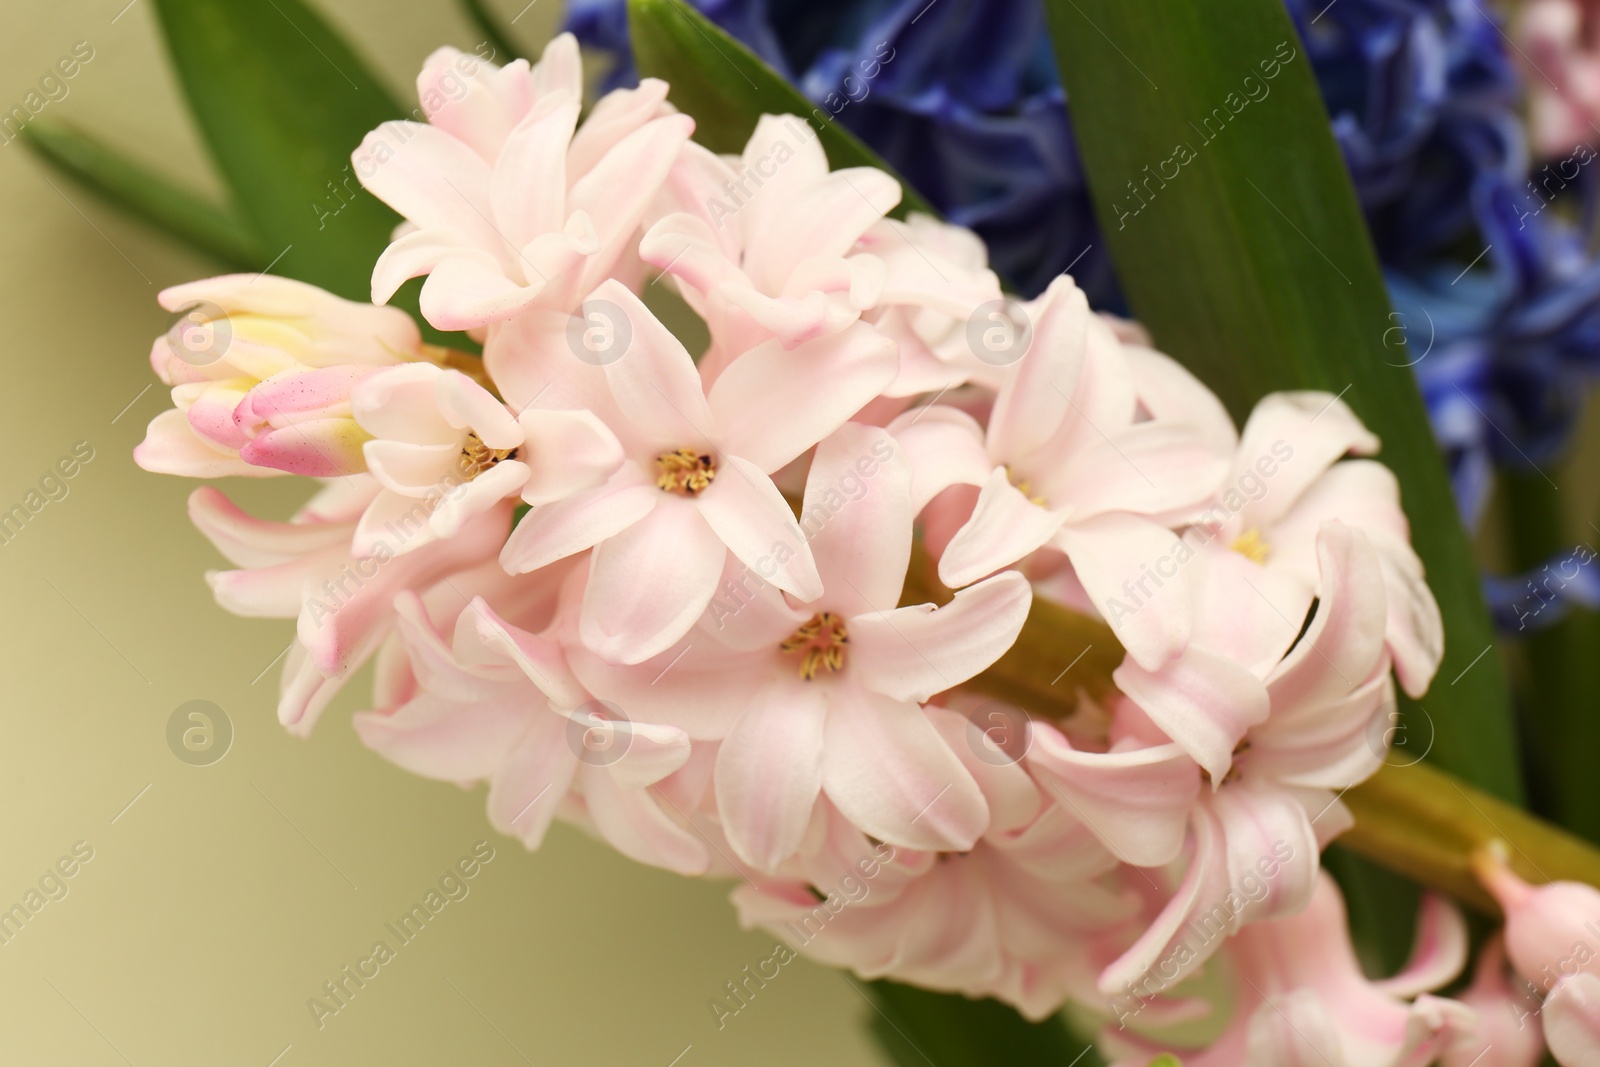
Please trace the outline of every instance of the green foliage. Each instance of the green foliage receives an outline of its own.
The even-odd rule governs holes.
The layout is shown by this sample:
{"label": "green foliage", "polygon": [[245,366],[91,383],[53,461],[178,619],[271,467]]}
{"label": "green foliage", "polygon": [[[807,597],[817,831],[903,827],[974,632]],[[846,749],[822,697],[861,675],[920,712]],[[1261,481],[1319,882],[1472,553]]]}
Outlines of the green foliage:
{"label": "green foliage", "polygon": [[1071,1034],[1058,1016],[1035,1024],[1024,1019],[1013,1008],[992,999],[976,1000],[881,980],[870,983],[867,989],[875,1007],[868,1024],[896,1067],[991,1067],[1002,1064],[1012,1067],[1105,1067],[1098,1052]]}
{"label": "green foliage", "polygon": [[212,0],[154,0],[159,22],[186,98],[239,214],[269,259],[273,272],[304,280],[350,298],[369,298],[372,263],[386,246],[398,216],[360,188],[349,158],[369,131],[406,113],[346,42],[300,0],[276,0],[262,4]]}
{"label": "green foliage", "polygon": [[1072,101],[1074,126],[1099,218],[1134,312],[1164,349],[1197,373],[1241,419],[1262,395],[1280,389],[1317,389],[1340,395],[1384,441],[1383,459],[1398,476],[1414,540],[1446,622],[1446,655],[1425,714],[1412,709],[1407,720],[1413,737],[1432,729],[1432,759],[1461,777],[1501,797],[1520,799],[1522,789],[1509,698],[1474,564],[1360,212],[1300,41],[1280,0],[1242,0],[1226,4],[1168,0],[1046,0],[1060,71]]}
{"label": "green foliage", "polygon": [[697,121],[695,140],[718,153],[740,153],[762,113],[803,115],[817,131],[833,169],[868,166],[888,172],[900,181],[904,195],[893,215],[902,219],[909,211],[936,213],[888,163],[832,118],[826,109],[818,108],[741,43],[680,0],[628,0],[628,13],[634,56],[641,76],[662,78],[671,85],[670,100]]}

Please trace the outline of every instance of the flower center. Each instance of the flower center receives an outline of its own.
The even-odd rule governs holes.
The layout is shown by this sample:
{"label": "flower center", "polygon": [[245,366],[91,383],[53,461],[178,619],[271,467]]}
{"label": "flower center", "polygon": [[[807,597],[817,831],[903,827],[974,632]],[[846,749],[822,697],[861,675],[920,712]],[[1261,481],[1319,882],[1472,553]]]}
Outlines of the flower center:
{"label": "flower center", "polygon": [[502,461],[516,459],[519,448],[501,449],[490,449],[475,432],[469,432],[463,443],[459,465],[465,479],[469,481],[493,467]]}
{"label": "flower center", "polygon": [[680,448],[673,451],[663,453],[656,457],[658,472],[657,485],[661,490],[685,496],[695,496],[709,486],[716,476],[717,470],[713,457],[688,448]]}
{"label": "flower center", "polygon": [[1264,539],[1258,527],[1251,527],[1235,538],[1230,545],[1231,549],[1258,564],[1264,564],[1270,553],[1270,546]]}
{"label": "flower center", "polygon": [[845,620],[831,612],[823,612],[815,615],[779,645],[779,650],[784,653],[803,652],[799,670],[800,678],[808,681],[813,679],[822,666],[832,673],[843,670],[845,647],[849,640]]}
{"label": "flower center", "polygon": [[1035,505],[1042,507],[1048,507],[1044,497],[1033,492],[1030,482],[1025,478],[1018,478],[1008,465],[1006,469],[1007,476],[1013,486]]}

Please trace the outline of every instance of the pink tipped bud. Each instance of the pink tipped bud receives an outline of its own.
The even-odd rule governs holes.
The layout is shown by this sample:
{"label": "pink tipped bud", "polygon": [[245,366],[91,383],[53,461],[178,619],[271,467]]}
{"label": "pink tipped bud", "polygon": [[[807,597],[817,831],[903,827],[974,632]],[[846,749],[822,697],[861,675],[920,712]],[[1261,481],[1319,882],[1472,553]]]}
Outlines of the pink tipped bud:
{"label": "pink tipped bud", "polygon": [[1474,870],[1487,889],[1495,896],[1505,913],[1505,946],[1514,968],[1542,995],[1548,995],[1561,980],[1584,972],[1600,977],[1600,890],[1576,882],[1556,882],[1537,887],[1530,885],[1509,869],[1502,844],[1494,847],[1480,851],[1473,859]]}

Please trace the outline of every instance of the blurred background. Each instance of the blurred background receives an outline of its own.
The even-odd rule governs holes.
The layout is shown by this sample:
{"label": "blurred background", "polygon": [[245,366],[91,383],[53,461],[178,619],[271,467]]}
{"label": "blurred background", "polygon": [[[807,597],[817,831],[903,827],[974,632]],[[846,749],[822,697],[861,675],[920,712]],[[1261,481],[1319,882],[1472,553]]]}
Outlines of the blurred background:
{"label": "blurred background", "polygon": [[[0,512],[44,502],[23,528],[0,537],[0,638],[7,724],[0,764],[0,910],[44,901],[20,929],[0,918],[0,1059],[7,1064],[117,1065],[586,1064],[697,1067],[719,1064],[877,1064],[862,1022],[871,1009],[843,975],[797,959],[719,1030],[708,1004],[747,966],[771,955],[771,938],[738,931],[724,883],[696,882],[637,866],[560,824],[537,855],[488,829],[482,795],[411,776],[362,748],[348,724],[368,685],[353,681],[308,743],[289,738],[274,719],[278,655],[291,637],[291,623],[236,619],[215,607],[201,572],[222,562],[184,517],[190,482],[140,472],[129,453],[167,399],[145,357],[169,319],[154,302],[160,288],[214,272],[214,267],[52,174],[14,141],[0,146],[0,321],[7,323],[7,388],[0,390]],[[0,41],[0,111],[21,102],[64,56],[82,63],[47,113],[102,133],[139,159],[220,196],[184,108],[146,1],[69,0],[25,6],[13,0]],[[479,39],[453,4],[320,0],[319,7],[408,102],[422,58],[442,43],[471,50]],[[483,840],[494,856],[408,945],[387,930]],[[494,5],[527,49],[539,47],[562,14],[557,0]],[[287,516],[302,491],[285,480],[228,483],[227,492],[255,514]],[[382,939],[397,951],[360,989],[343,976]],[[351,992],[338,1012],[318,1019],[307,1002],[341,979]],[[169,740],[169,722],[179,714],[180,728],[213,729],[196,755]]]}

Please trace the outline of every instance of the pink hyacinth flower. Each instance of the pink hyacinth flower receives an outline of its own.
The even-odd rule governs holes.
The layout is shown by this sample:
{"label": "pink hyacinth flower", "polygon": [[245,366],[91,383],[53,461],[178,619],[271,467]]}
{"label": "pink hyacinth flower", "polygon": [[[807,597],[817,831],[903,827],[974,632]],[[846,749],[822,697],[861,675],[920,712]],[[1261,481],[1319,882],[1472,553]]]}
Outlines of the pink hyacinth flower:
{"label": "pink hyacinth flower", "polygon": [[[581,636],[591,649],[619,663],[640,663],[682,639],[710,603],[730,554],[782,589],[809,601],[823,592],[811,552],[771,475],[834,430],[872,398],[896,373],[892,344],[861,325],[788,352],[774,341],[741,355],[709,389],[685,348],[625,286],[610,280],[594,294],[624,312],[632,326],[628,352],[604,366],[615,435],[625,456],[604,484],[557,499],[544,498],[518,525],[500,558],[510,573],[524,573],[593,547],[591,576],[583,597]],[[554,480],[568,457],[539,450],[530,458],[535,483]]]}
{"label": "pink hyacinth flower", "polygon": [[[1171,552],[1175,538],[1164,519],[1206,500],[1227,466],[1210,439],[1185,421],[1138,419],[1140,407],[1131,363],[1110,329],[1089,311],[1083,293],[1063,277],[1027,308],[1033,331],[1028,349],[1007,371],[985,429],[953,412],[927,424],[920,412],[909,413],[890,428],[902,430],[919,472],[919,505],[952,484],[982,486],[971,517],[950,540],[939,561],[940,578],[957,589],[1047,546],[1065,552],[1097,609],[1126,596],[1125,584],[1143,579],[1141,567]],[[1129,653],[1152,668],[1166,661],[1188,641],[1186,589],[1175,583],[1156,609],[1112,618]]]}
{"label": "pink hyacinth flower", "polygon": [[1561,1067],[1596,1067],[1600,1062],[1600,891],[1586,884],[1560,881],[1538,886],[1529,885],[1510,869],[1500,842],[1474,856],[1474,870],[1505,911],[1504,943],[1512,965],[1535,992],[1545,997],[1541,1015],[1546,1041]]}
{"label": "pink hyacinth flower", "polygon": [[1379,443],[1343,401],[1324,392],[1273,393],[1258,403],[1247,422],[1221,492],[1185,536],[1186,541],[1202,538],[1228,545],[1251,563],[1249,578],[1290,619],[1304,617],[1317,579],[1316,537],[1324,522],[1336,520],[1361,531],[1378,554],[1389,602],[1384,630],[1401,684],[1414,697],[1425,693],[1443,654],[1443,629],[1439,608],[1425,582],[1422,565],[1410,543],[1409,524],[1400,505],[1398,481],[1390,470],[1373,460],[1340,458],[1375,453]]}
{"label": "pink hyacinth flower", "polygon": [[[1319,876],[1309,906],[1299,915],[1250,926],[1228,942],[1226,957],[1236,991],[1232,1020],[1223,1034],[1205,1049],[1181,1052],[1186,1067],[1428,1067],[1463,1032],[1473,1025],[1476,1013],[1456,1001],[1425,995],[1408,1004],[1405,998],[1448,982],[1464,965],[1467,949],[1466,924],[1452,906],[1436,898],[1426,898],[1417,948],[1405,971],[1383,982],[1371,982],[1363,973],[1350,942],[1344,903],[1331,876]],[[1164,1045],[1111,1028],[1103,1034],[1103,1043],[1117,1056],[1112,1067],[1143,1067]]]}
{"label": "pink hyacinth flower", "polygon": [[[1303,636],[1259,597],[1239,593],[1233,554],[1215,549],[1198,561],[1196,642],[1163,670],[1151,674],[1127,660],[1115,674],[1127,697],[1117,705],[1110,752],[1079,751],[1059,732],[1039,726],[1029,761],[1120,858],[1143,867],[1174,863],[1171,895],[1150,894],[1155,914],[1147,929],[1100,977],[1108,996],[1132,986],[1168,987],[1196,970],[1229,936],[1247,924],[1299,911],[1312,891],[1321,847],[1350,824],[1338,794],[1376,772],[1386,754],[1372,727],[1394,697],[1382,632],[1386,604],[1380,562],[1363,534],[1337,523],[1328,523],[1319,538],[1319,611]],[[1263,890],[1239,901],[1233,888],[1248,880]],[[1209,774],[1211,789],[1201,791],[1199,767]]]}
{"label": "pink hyacinth flower", "polygon": [[[354,722],[363,742],[409,772],[463,784],[488,780],[488,814],[494,827],[537,849],[559,811],[593,826],[601,837],[631,859],[691,875],[704,874],[708,863],[706,845],[665,810],[651,788],[681,767],[689,756],[689,738],[676,728],[600,718],[595,705],[568,672],[556,646],[540,642],[496,614],[482,599],[474,599],[456,618],[451,633],[438,631],[417,597],[403,594],[396,604],[400,634],[416,678],[415,689],[396,708],[359,714]],[[593,730],[607,731],[606,747],[584,745],[584,734]]]}
{"label": "pink hyacinth flower", "polygon": [[1537,1067],[1543,1058],[1545,1043],[1537,1015],[1541,1010],[1539,998],[1519,979],[1517,989],[1511,981],[1503,939],[1495,934],[1481,949],[1472,984],[1458,999],[1477,1012],[1477,1022],[1451,1044],[1440,1061],[1440,1067]]}
{"label": "pink hyacinth flower", "polygon": [[353,550],[357,556],[369,556],[382,549],[396,555],[410,552],[435,539],[453,537],[471,518],[520,493],[530,475],[524,427],[502,402],[461,372],[424,363],[386,370],[363,381],[352,393],[353,417],[370,438],[362,446],[367,468],[382,487],[356,528]]}
{"label": "pink hyacinth flower", "polygon": [[884,282],[884,263],[874,255],[855,251],[858,240],[901,200],[900,185],[888,174],[868,167],[831,171],[814,129],[800,117],[763,115],[739,160],[725,161],[695,144],[686,145],[665,192],[674,210],[650,226],[639,248],[643,259],[675,277],[685,298],[709,324],[714,342],[707,367],[712,378],[736,355],[773,337],[789,347],[844,329],[877,301]]}
{"label": "pink hyacinth flower", "polygon": [[[1513,24],[1519,52],[1529,68],[1527,82],[1530,101],[1530,131],[1535,151],[1543,158],[1556,159],[1574,151],[1581,153],[1564,165],[1582,165],[1595,158],[1591,145],[1600,116],[1600,14],[1591,0],[1533,0],[1521,7]],[[1527,169],[1525,162],[1516,169]]]}
{"label": "pink hyacinth flower", "polygon": [[[560,35],[547,48],[543,60],[531,70],[479,73],[466,99],[437,107],[438,123],[390,122],[369,133],[351,159],[363,186],[408,219],[408,225],[377,261],[373,275],[373,302],[385,303],[406,279],[426,274],[420,308],[430,323],[445,331],[477,328],[534,307],[567,311],[611,273],[630,248],[647,208],[693,129],[692,119],[663,108],[666,84],[654,80],[598,103],[589,122],[580,130],[581,76],[571,35]],[[436,61],[423,78],[425,102]],[[515,125],[502,136],[499,127],[515,119]]]}
{"label": "pink hyacinth flower", "polygon": [[1516,971],[1542,994],[1549,994],[1560,981],[1582,973],[1600,976],[1600,890],[1583,883],[1559,881],[1539,886],[1530,885],[1513,872],[1504,859],[1503,844],[1485,849],[1474,856],[1473,867],[1479,878],[1505,911],[1504,939],[1507,953]]}
{"label": "pink hyacinth flower", "polygon": [[285,659],[279,719],[293,734],[308,735],[320,713],[345,680],[375,652],[394,625],[394,596],[405,590],[421,591],[494,558],[510,525],[510,504],[480,515],[456,537],[399,557],[387,552],[364,558],[352,556],[351,545],[359,517],[379,490],[365,475],[339,482],[308,510],[286,524],[252,518],[211,487],[196,490],[190,499],[191,520],[238,570],[212,571],[206,577],[220,605],[234,614],[250,617],[294,618],[298,637]]}
{"label": "pink hyacinth flower", "polygon": [[720,601],[683,643],[631,668],[609,662],[579,646],[571,650],[573,668],[586,685],[647,718],[680,726],[694,738],[721,739],[715,770],[715,797],[724,832],[739,857],[756,868],[771,871],[797,850],[822,794],[859,830],[894,845],[920,849],[968,849],[989,823],[990,811],[976,782],[918,705],[934,694],[960,684],[990,665],[1016,639],[1031,601],[1029,586],[1017,573],[1002,574],[963,591],[949,605],[896,608],[911,548],[910,465],[885,431],[850,423],[819,445],[808,479],[802,517],[821,581],[818,595],[786,597],[750,574],[729,579],[746,599]]}

